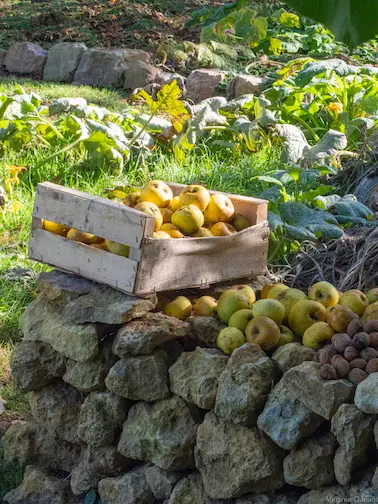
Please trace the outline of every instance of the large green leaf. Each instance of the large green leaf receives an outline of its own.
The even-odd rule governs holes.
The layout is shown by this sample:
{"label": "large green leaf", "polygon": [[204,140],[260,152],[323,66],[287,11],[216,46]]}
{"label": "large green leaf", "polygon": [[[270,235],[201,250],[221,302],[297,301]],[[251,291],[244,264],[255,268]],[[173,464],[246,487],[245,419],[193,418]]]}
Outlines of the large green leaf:
{"label": "large green leaf", "polygon": [[371,39],[377,35],[378,31],[378,0],[287,0],[287,3],[300,13],[317,21],[322,23],[331,30],[337,40],[341,41],[351,47],[355,47],[366,41]]}

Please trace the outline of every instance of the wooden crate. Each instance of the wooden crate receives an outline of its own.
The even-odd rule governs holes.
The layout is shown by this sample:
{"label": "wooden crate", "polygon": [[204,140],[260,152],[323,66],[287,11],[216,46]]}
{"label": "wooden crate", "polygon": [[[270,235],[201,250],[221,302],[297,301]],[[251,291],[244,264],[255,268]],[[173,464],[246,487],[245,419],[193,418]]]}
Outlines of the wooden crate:
{"label": "wooden crate", "polygon": [[[269,230],[267,219],[267,201],[243,196],[228,195],[234,204],[236,212],[244,215],[252,223],[250,227],[234,235],[225,237],[195,238],[156,240],[151,238],[155,218],[119,203],[45,181],[37,187],[29,247],[29,257],[37,261],[49,264],[61,270],[85,277],[135,295],[147,295],[155,292],[208,286],[229,280],[246,279],[264,273],[266,266]],[[42,229],[41,219],[52,221],[130,246],[129,259],[54,234]],[[174,195],[179,194],[184,186],[169,183]]]}

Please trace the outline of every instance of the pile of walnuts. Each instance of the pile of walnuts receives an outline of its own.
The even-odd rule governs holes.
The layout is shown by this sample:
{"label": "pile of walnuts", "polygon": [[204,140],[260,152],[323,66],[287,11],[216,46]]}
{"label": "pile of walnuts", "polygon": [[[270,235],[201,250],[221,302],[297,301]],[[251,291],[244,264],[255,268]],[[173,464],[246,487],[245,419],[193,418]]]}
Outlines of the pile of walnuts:
{"label": "pile of walnuts", "polygon": [[342,379],[347,379],[356,386],[365,379],[369,374],[378,372],[378,320],[371,320],[362,325],[360,319],[354,319],[348,324],[347,333],[340,333],[334,334],[331,340],[331,344],[327,345],[318,351],[318,359],[321,365],[320,372],[323,379],[329,380]]}

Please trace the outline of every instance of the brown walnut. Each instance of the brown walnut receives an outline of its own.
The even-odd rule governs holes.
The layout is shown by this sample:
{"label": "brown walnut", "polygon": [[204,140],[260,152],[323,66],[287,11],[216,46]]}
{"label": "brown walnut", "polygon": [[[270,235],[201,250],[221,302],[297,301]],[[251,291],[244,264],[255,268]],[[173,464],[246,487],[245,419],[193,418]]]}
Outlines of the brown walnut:
{"label": "brown walnut", "polygon": [[352,340],[348,334],[346,333],[338,333],[333,335],[331,341],[335,349],[338,353],[343,354],[346,348],[352,344]]}
{"label": "brown walnut", "polygon": [[348,380],[355,385],[357,385],[363,381],[368,376],[366,372],[363,370],[356,368],[350,371],[348,375]]}
{"label": "brown walnut", "polygon": [[330,364],[323,364],[320,369],[320,375],[323,379],[328,380],[334,380],[338,379],[338,376],[335,368]]}
{"label": "brown walnut", "polygon": [[367,361],[370,361],[371,359],[378,358],[378,351],[375,349],[371,347],[367,347],[366,349],[361,350],[360,357],[361,355],[361,358]]}
{"label": "brown walnut", "polygon": [[364,370],[366,367],[367,361],[361,358],[356,358],[350,362],[350,367],[351,369],[358,368]]}
{"label": "brown walnut", "polygon": [[352,338],[358,333],[362,331],[363,329],[363,327],[359,319],[353,319],[348,325],[347,330],[347,334]]}
{"label": "brown walnut", "polygon": [[363,332],[359,332],[353,337],[352,344],[354,347],[361,350],[369,346],[369,337],[367,333]]}

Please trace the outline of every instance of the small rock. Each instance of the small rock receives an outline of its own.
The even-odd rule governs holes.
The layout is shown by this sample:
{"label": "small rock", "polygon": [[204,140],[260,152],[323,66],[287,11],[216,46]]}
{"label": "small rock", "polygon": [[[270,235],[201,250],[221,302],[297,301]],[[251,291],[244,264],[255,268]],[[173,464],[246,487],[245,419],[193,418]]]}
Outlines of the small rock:
{"label": "small rock", "polygon": [[258,493],[277,490],[283,486],[282,459],[284,455],[279,448],[274,445],[265,434],[256,428],[248,428],[225,421],[219,418],[213,413],[209,412],[198,429],[197,436],[197,443],[195,453],[196,466],[201,473],[206,494],[210,497],[216,499],[226,499],[241,496],[249,492]]}
{"label": "small rock", "polygon": [[0,67],[2,67],[4,63],[4,61],[7,51],[3,49],[0,49]]}
{"label": "small rock", "polygon": [[133,90],[138,88],[142,88],[148,85],[159,81],[160,74],[162,73],[161,69],[150,64],[142,61],[136,61],[126,67],[124,83],[124,89]]}
{"label": "small rock", "polygon": [[187,93],[187,97],[196,103],[216,95],[216,87],[226,78],[226,72],[214,69],[199,69],[191,72],[186,81]]}
{"label": "small rock", "polygon": [[66,371],[63,377],[63,380],[81,391],[87,393],[95,391],[101,391],[105,390],[105,379],[113,365],[115,364],[118,359],[112,352],[112,338],[106,338],[100,345],[99,354],[93,360],[82,362],[77,362],[72,360],[68,360],[66,366]]}
{"label": "small rock", "polygon": [[371,373],[365,380],[358,384],[356,390],[355,399],[355,403],[359,409],[365,413],[370,414],[378,414],[378,373]]}
{"label": "small rock", "polygon": [[65,372],[65,359],[48,344],[36,341],[24,341],[17,344],[11,356],[10,363],[13,378],[16,386],[22,392],[28,392],[42,387],[48,384],[56,378],[60,378]]}
{"label": "small rock", "polygon": [[361,470],[354,475],[350,489],[349,496],[350,502],[357,503],[374,503],[378,502],[378,491],[374,487],[374,476],[376,469],[376,462],[372,462],[374,463],[369,466]]}
{"label": "small rock", "polygon": [[375,420],[375,416],[363,414],[355,405],[349,404],[342,404],[332,419],[331,428],[332,433],[336,436],[339,446],[336,452],[334,463],[335,476],[339,484],[346,485],[350,483],[353,472],[367,463],[369,458],[369,453],[373,444],[374,436],[373,432]]}
{"label": "small rock", "polygon": [[313,490],[305,494],[300,497],[297,504],[312,504],[335,503],[339,503],[348,502],[349,496],[348,488],[337,485],[333,486],[326,486],[322,488]]}
{"label": "small rock", "polygon": [[143,50],[137,49],[124,48],[120,50],[117,51],[121,51],[123,57],[126,63],[126,64],[130,65],[136,62],[142,61],[145,63],[149,63],[151,59],[151,55],[147,52]]}
{"label": "small rock", "polygon": [[200,475],[194,473],[185,478],[180,479],[180,481],[176,484],[170,497],[167,504],[209,504],[204,491],[202,480]]}
{"label": "small rock", "polygon": [[236,500],[235,504],[297,504],[298,499],[300,494],[292,491],[280,491],[282,492],[277,492],[265,494],[251,495],[245,496],[240,498]]}
{"label": "small rock", "polygon": [[50,476],[40,469],[33,466],[28,466],[25,471],[23,482],[15,489],[6,494],[4,498],[4,502],[10,504],[79,504],[79,500],[72,496],[69,485],[67,481]]}
{"label": "small rock", "polygon": [[156,501],[150,489],[146,479],[146,466],[142,466],[136,468],[129,472],[121,476],[103,479],[99,482],[98,491],[103,504],[154,504]]}
{"label": "small rock", "polygon": [[266,433],[277,445],[286,450],[290,450],[296,447],[301,440],[314,433],[320,425],[324,422],[324,418],[320,417],[312,411],[296,397],[292,397],[286,385],[285,374],[269,395],[263,411],[260,415],[257,423],[258,427]]}
{"label": "small rock", "polygon": [[214,409],[219,377],[226,367],[228,361],[227,357],[217,350],[213,349],[203,349],[198,346],[194,352],[184,352],[176,362],[169,370],[170,386],[172,392],[182,397],[187,401],[194,404],[203,409]]}
{"label": "small rock", "polygon": [[[54,270],[50,272],[42,272],[37,279],[37,287],[39,292],[50,301],[54,301],[54,304],[57,304],[62,307],[70,301],[88,293],[98,285],[94,282],[75,275],[64,273],[58,270]],[[73,106],[86,106],[87,102],[82,98],[63,98],[59,100],[66,100],[61,104],[65,103],[65,109],[57,111],[54,113],[69,112]]]}
{"label": "small rock", "polygon": [[36,44],[28,42],[19,42],[12,45],[6,53],[3,63],[9,73],[24,75],[29,75],[35,78],[41,78],[48,53],[43,48]]}
{"label": "small rock", "polygon": [[215,413],[224,419],[232,422],[246,426],[256,425],[256,421],[264,406],[269,393],[274,385],[275,373],[275,367],[273,363],[261,349],[259,345],[247,343],[234,351],[229,359],[226,367],[219,379],[218,390],[216,398]]}
{"label": "small rock", "polygon": [[92,446],[98,447],[112,444],[115,440],[127,415],[129,405],[126,400],[109,392],[92,392],[85,400],[80,410],[79,423],[77,431],[80,438],[86,443]]}
{"label": "small rock", "polygon": [[151,462],[162,469],[173,470],[192,468],[194,464],[194,457],[193,452],[195,443],[198,424],[195,413],[182,398],[175,396],[171,398],[152,404],[138,403],[131,407],[127,419],[124,424],[122,434],[118,446],[118,451],[127,458]]}
{"label": "small rock", "polygon": [[40,297],[30,303],[20,318],[20,325],[25,340],[32,341],[41,341],[50,344],[54,350],[67,357],[76,361],[86,361],[95,357],[98,353],[98,334],[96,326],[89,324],[83,325],[73,324],[67,321],[58,310],[43,297]]}
{"label": "small rock", "polygon": [[157,500],[161,500],[168,499],[171,495],[173,488],[177,482],[182,476],[179,472],[167,471],[156,466],[152,465],[147,468],[145,472],[146,479],[149,486],[154,496]]}
{"label": "small rock", "polygon": [[168,341],[184,337],[189,333],[190,329],[189,324],[173,317],[169,317],[159,313],[149,313],[142,319],[133,321],[127,324],[119,330],[115,339],[113,347],[113,352],[121,358],[125,358],[131,355],[145,354],[149,354],[158,346]]}
{"label": "small rock", "polygon": [[183,76],[177,73],[165,72],[161,72],[158,78],[158,82],[161,86],[172,83],[175,79],[183,95],[187,94],[186,93],[186,77]]}
{"label": "small rock", "polygon": [[170,392],[168,385],[168,371],[169,363],[168,356],[164,350],[156,350],[150,355],[135,356],[120,360],[111,368],[105,381],[107,389],[122,397],[137,401],[142,401],[151,402],[169,398]]}
{"label": "small rock", "polygon": [[87,49],[86,45],[82,43],[61,42],[52,46],[48,54],[46,64],[44,68],[43,79],[48,81],[65,82],[72,82],[81,58],[84,53]]}
{"label": "small rock", "polygon": [[87,85],[103,87],[113,87],[118,88],[122,87],[125,69],[125,62],[121,51],[116,50],[88,49],[83,55],[74,76],[74,82],[77,84]]}
{"label": "small rock", "polygon": [[315,435],[305,440],[303,444],[298,448],[292,451],[284,460],[283,464],[285,481],[291,485],[312,489],[331,484],[334,480],[334,473],[333,460],[337,444],[334,436],[330,432],[322,435]]}
{"label": "small rock", "polygon": [[329,381],[323,380],[320,376],[319,370],[321,366],[319,363],[307,361],[291,369],[286,373],[285,380],[289,391],[292,396],[297,398],[315,413],[328,420],[330,420],[341,404],[352,402],[355,388],[351,383],[345,380],[333,380]]}
{"label": "small rock", "polygon": [[378,466],[377,469],[375,471],[372,481],[372,486],[373,484],[374,489],[378,491]]}
{"label": "small rock", "polygon": [[31,393],[30,400],[31,412],[36,422],[46,428],[50,433],[59,437],[71,443],[80,444],[80,440],[77,433],[77,428],[80,408],[83,401],[83,397],[81,393],[72,387],[61,381],[55,384],[52,384]]}
{"label": "small rock", "polygon": [[32,465],[48,467],[53,470],[71,472],[80,457],[81,450],[81,446],[69,443],[51,434],[41,426],[24,422],[16,422],[10,426],[3,436],[1,441],[4,452],[4,459],[6,463],[22,467]]}
{"label": "small rock", "polygon": [[282,374],[287,372],[290,369],[299,365],[303,362],[308,361],[316,361],[317,357],[316,355],[316,351],[299,343],[289,343],[278,348],[274,353],[272,359],[275,363]]}
{"label": "small rock", "polygon": [[248,94],[259,95],[268,87],[269,87],[272,81],[264,77],[257,76],[251,75],[236,75],[229,84],[227,88],[227,99],[230,100]]}
{"label": "small rock", "polygon": [[190,324],[192,337],[198,341],[204,344],[209,347],[217,348],[216,342],[219,332],[227,326],[223,323],[213,317],[198,316],[194,316],[187,319]]}

